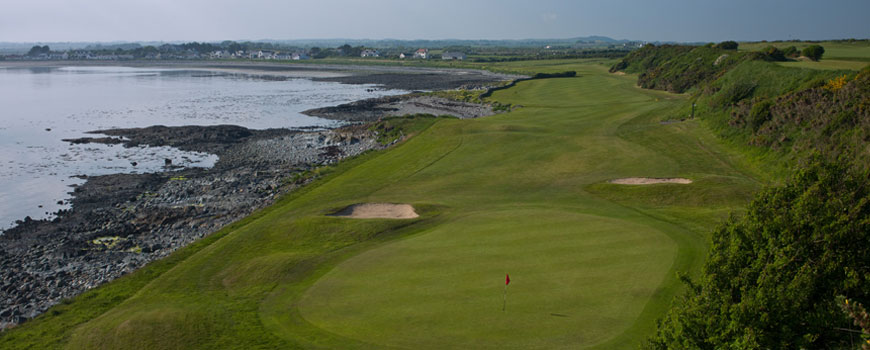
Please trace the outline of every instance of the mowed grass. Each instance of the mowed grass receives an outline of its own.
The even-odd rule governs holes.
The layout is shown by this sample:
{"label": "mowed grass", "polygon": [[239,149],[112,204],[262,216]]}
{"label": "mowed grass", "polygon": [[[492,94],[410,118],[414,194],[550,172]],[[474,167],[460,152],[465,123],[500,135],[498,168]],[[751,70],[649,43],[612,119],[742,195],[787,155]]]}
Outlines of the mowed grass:
{"label": "mowed grass", "polygon": [[[632,325],[669,271],[678,246],[667,235],[654,228],[624,220],[581,214],[573,210],[519,208],[493,211],[466,216],[421,235],[371,250],[350,259],[328,274],[305,293],[300,303],[300,314],[313,325],[343,336],[401,348],[510,348],[514,349],[572,347],[596,344],[614,337]],[[505,273],[511,276],[507,302],[502,299]]]}
{"label": "mowed grass", "polygon": [[[676,272],[697,273],[706,250],[707,230],[733,209],[738,211],[758,185],[760,177],[695,121],[663,125],[659,123],[684,102],[683,97],[637,88],[633,77],[607,74],[605,65],[565,61],[506,67],[513,70],[578,71],[578,77],[529,81],[496,93],[492,99],[525,107],[510,113],[475,120],[421,119],[423,132],[392,149],[344,163],[325,178],[226,231],[208,245],[199,248],[97,317],[88,316],[58,332],[58,318],[84,312],[74,300],[60,316],[49,314],[0,338],[0,347],[93,349],[262,348],[636,348],[681,288]],[[358,220],[325,216],[347,205],[366,202],[412,203],[422,216],[412,220]],[[605,183],[610,179],[629,176],[686,177],[696,181],[689,185],[665,184],[630,188]],[[504,273],[511,273],[506,312],[501,310]]]}

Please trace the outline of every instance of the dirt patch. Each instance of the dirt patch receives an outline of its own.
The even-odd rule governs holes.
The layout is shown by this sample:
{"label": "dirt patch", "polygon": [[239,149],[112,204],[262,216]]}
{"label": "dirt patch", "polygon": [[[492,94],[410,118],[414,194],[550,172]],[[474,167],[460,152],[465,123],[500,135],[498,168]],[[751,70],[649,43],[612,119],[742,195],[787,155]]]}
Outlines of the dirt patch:
{"label": "dirt patch", "polygon": [[409,219],[419,217],[412,206],[408,204],[378,203],[362,203],[349,206],[335,213],[328,215],[330,216],[345,217],[358,219],[377,218],[402,219]]}
{"label": "dirt patch", "polygon": [[625,178],[610,180],[609,183],[627,185],[645,185],[665,183],[686,184],[692,183],[692,180],[684,178],[653,178],[635,177],[630,178]]}

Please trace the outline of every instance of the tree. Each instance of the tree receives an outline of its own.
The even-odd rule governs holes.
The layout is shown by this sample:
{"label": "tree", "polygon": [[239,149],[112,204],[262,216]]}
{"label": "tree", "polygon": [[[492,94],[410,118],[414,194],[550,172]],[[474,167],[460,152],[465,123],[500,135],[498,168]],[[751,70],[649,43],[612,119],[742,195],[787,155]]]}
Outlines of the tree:
{"label": "tree", "polygon": [[229,42],[223,42],[227,44],[222,44],[222,48],[223,47],[230,52],[235,52],[243,50],[243,46],[240,44],[236,42],[232,41],[227,41]]}
{"label": "tree", "polygon": [[789,57],[796,57],[798,54],[799,53],[796,47],[794,46],[790,46],[784,49],[783,48],[783,52],[784,56]]}
{"label": "tree", "polygon": [[352,53],[352,48],[349,44],[345,44],[343,45],[336,48],[336,49],[341,56],[345,56],[353,54]]}
{"label": "tree", "polygon": [[726,50],[737,50],[738,48],[738,43],[734,41],[724,41],[714,46],[716,47],[715,48]]}
{"label": "tree", "polygon": [[849,334],[835,328],[849,328],[851,322],[839,309],[836,296],[847,295],[856,302],[866,303],[870,298],[870,217],[870,185],[867,171],[860,173],[844,162],[825,162],[816,157],[784,186],[764,189],[749,206],[745,215],[739,218],[733,217],[713,232],[710,256],[699,279],[693,280],[683,277],[689,290],[678,299],[663,320],[659,320],[657,334],[649,340],[648,348],[657,349],[826,349],[845,348],[849,343]]}
{"label": "tree", "polygon": [[820,60],[825,51],[823,47],[819,45],[810,45],[802,50],[802,55],[814,61]]}
{"label": "tree", "polygon": [[28,56],[37,56],[41,54],[48,54],[50,53],[50,49],[48,45],[42,46],[36,45],[31,48],[28,53]]}

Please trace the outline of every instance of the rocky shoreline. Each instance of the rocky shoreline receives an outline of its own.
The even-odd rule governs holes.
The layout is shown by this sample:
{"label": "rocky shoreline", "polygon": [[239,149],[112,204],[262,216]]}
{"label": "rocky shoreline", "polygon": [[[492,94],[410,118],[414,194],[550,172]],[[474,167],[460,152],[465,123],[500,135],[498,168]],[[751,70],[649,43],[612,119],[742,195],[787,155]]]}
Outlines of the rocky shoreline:
{"label": "rocky shoreline", "polygon": [[220,158],[213,168],[176,169],[170,166],[163,172],[144,174],[119,174],[88,177],[86,182],[73,190],[72,209],[60,211],[54,220],[23,220],[0,236],[0,327],[10,327],[41,314],[54,304],[135,270],[227,225],[248,215],[255,210],[271,204],[278,196],[307,183],[306,171],[375,149],[381,149],[387,146],[377,142],[375,133],[362,126],[352,126],[331,130],[301,131],[284,129],[252,130],[237,126],[201,126],[169,127],[155,126],[150,128],[105,130],[98,133],[117,137],[86,138],[67,141],[81,143],[93,142],[122,143],[126,148],[144,144],[217,154]]}
{"label": "rocky shoreline", "polygon": [[362,100],[336,106],[312,109],[302,112],[307,115],[328,119],[361,122],[371,122],[385,117],[421,114],[429,114],[438,116],[447,115],[463,119],[489,116],[496,113],[490,105],[479,104],[452,100],[442,97],[420,94],[406,94],[408,95],[388,96]]}
{"label": "rocky shoreline", "polygon": [[[73,190],[72,209],[59,211],[53,220],[21,220],[0,235],[0,330],[15,326],[44,312],[57,303],[133,271],[272,203],[277,197],[309,182],[309,170],[372,150],[382,149],[400,140],[382,145],[376,133],[363,124],[391,115],[430,114],[471,118],[495,114],[491,106],[455,101],[432,95],[416,93],[359,101],[344,105],[305,111],[309,115],[349,122],[348,126],[335,129],[280,129],[254,130],[234,125],[132,128],[95,131],[95,136],[64,140],[76,144],[90,143],[119,144],[129,148],[141,145],[174,147],[183,150],[215,154],[220,158],[212,169],[175,167],[178,162],[168,158],[163,172],[143,174],[118,174],[87,177],[87,181]],[[271,76],[277,79],[305,78],[354,84],[377,84],[385,88],[410,90],[437,90],[461,88],[479,89],[518,77],[480,71],[427,68],[305,65],[184,63],[168,64],[174,68],[202,69]],[[327,76],[312,76],[318,72],[328,72]]]}

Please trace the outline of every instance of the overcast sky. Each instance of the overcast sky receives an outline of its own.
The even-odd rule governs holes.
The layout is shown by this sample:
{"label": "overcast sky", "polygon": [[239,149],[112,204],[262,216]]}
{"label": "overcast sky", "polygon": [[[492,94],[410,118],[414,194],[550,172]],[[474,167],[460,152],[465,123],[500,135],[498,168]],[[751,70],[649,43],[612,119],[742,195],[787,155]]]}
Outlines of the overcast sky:
{"label": "overcast sky", "polygon": [[0,0],[0,41],[24,42],[77,41],[215,41],[225,40],[351,38],[356,39],[492,39],[565,38],[594,35],[602,35],[614,38],[652,41],[693,41],[870,38],[870,0],[522,0],[429,0],[425,1],[401,0],[140,0]]}

